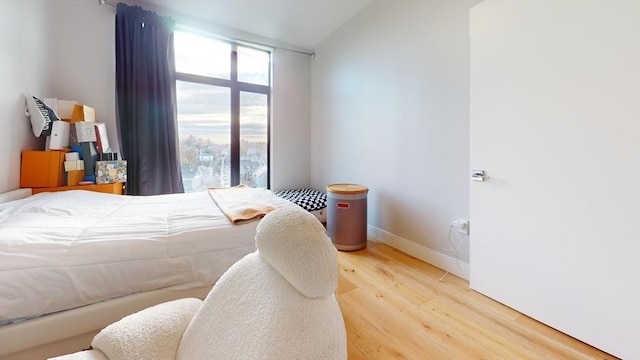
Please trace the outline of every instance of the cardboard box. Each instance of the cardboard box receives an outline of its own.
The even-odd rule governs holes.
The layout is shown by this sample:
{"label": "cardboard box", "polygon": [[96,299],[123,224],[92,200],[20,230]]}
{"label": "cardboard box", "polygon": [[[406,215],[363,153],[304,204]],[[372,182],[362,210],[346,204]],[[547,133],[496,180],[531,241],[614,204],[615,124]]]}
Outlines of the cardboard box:
{"label": "cardboard box", "polygon": [[95,122],[95,109],[91,107],[85,105],[81,105],[75,104],[73,110],[71,117],[70,122],[74,123],[80,121]]}
{"label": "cardboard box", "polygon": [[78,143],[89,142],[94,142],[97,140],[96,136],[96,132],[94,122],[82,121],[78,121],[80,122],[75,122],[76,134],[76,138]]}
{"label": "cardboard box", "polygon": [[60,119],[69,120],[72,118],[73,111],[74,107],[77,103],[76,101],[61,100],[57,100],[57,113],[60,118]]}
{"label": "cardboard box", "polygon": [[106,153],[111,151],[110,146],[108,139],[106,127],[106,123],[100,123],[96,122],[94,126],[96,135],[96,148],[98,153]]}
{"label": "cardboard box", "polygon": [[127,161],[121,160],[114,161],[96,161],[96,183],[98,184],[119,183],[123,183],[127,181]]}
{"label": "cardboard box", "polygon": [[69,186],[73,186],[78,185],[81,180],[82,182],[85,175],[84,170],[73,170],[67,172],[67,185]]}
{"label": "cardboard box", "polygon": [[65,154],[65,160],[67,161],[71,161],[80,160],[79,153],[77,152],[69,152]]}
{"label": "cardboard box", "polygon": [[70,128],[70,123],[63,121],[53,121],[51,124],[51,135],[47,136],[46,140],[45,149],[48,150],[58,150],[66,148],[69,146]]}
{"label": "cardboard box", "polygon": [[64,185],[64,170],[65,152],[59,151],[22,151],[20,179],[20,187],[26,188],[53,187]]}
{"label": "cardboard box", "polygon": [[65,161],[64,163],[64,167],[66,172],[81,170],[84,170],[84,161],[82,160],[71,160],[69,161]]}

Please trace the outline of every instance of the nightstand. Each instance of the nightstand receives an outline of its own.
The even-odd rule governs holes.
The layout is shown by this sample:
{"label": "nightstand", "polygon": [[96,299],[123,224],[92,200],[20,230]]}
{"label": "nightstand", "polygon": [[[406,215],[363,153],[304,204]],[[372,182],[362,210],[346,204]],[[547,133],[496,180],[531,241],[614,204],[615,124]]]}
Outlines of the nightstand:
{"label": "nightstand", "polygon": [[74,190],[86,190],[105,193],[110,193],[118,195],[122,195],[123,193],[125,183],[112,183],[110,184],[98,184],[84,185],[66,186],[52,187],[36,188],[32,188],[32,193],[34,194],[42,192],[54,192]]}

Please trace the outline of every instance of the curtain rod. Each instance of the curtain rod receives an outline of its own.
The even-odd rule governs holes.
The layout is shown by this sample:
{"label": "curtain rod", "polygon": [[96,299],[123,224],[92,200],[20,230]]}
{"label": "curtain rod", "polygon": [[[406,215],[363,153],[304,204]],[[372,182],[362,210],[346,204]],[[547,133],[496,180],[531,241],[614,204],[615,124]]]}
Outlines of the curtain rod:
{"label": "curtain rod", "polygon": [[[273,48],[275,50],[282,50],[309,56],[313,59],[316,55],[315,52],[308,52],[297,50],[282,47],[272,46],[265,44],[258,43],[253,41],[245,41],[245,40],[229,38],[230,41],[240,44],[243,42],[250,43],[261,46]],[[102,0],[98,0],[99,5],[106,5],[116,7],[117,3],[110,1]]]}

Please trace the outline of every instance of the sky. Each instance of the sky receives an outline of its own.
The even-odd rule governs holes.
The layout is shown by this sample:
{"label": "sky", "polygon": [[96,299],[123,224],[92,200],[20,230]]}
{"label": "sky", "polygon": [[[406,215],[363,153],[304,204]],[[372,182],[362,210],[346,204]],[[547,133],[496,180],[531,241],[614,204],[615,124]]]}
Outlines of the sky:
{"label": "sky", "polygon": [[[177,81],[177,106],[180,138],[192,135],[209,139],[218,144],[230,143],[230,88]],[[176,31],[175,37],[176,71],[199,75],[229,79],[231,45],[217,40]],[[263,94],[240,92],[240,101],[241,138],[251,142],[266,142],[267,130],[267,96]],[[238,46],[238,80],[268,85],[270,62],[269,64],[269,52]]]}

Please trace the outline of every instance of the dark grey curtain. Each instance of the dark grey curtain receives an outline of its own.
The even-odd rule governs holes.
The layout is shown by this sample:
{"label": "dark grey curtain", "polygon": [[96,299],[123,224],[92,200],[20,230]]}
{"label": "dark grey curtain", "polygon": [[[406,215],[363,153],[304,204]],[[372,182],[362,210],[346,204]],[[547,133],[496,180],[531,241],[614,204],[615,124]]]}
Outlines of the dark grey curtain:
{"label": "dark grey curtain", "polygon": [[117,119],[122,158],[128,162],[127,193],[133,195],[149,195],[184,192],[179,161],[179,145],[177,133],[173,31],[175,23],[172,19],[160,16],[136,6],[134,7],[119,3],[117,7],[116,22],[116,75]]}

